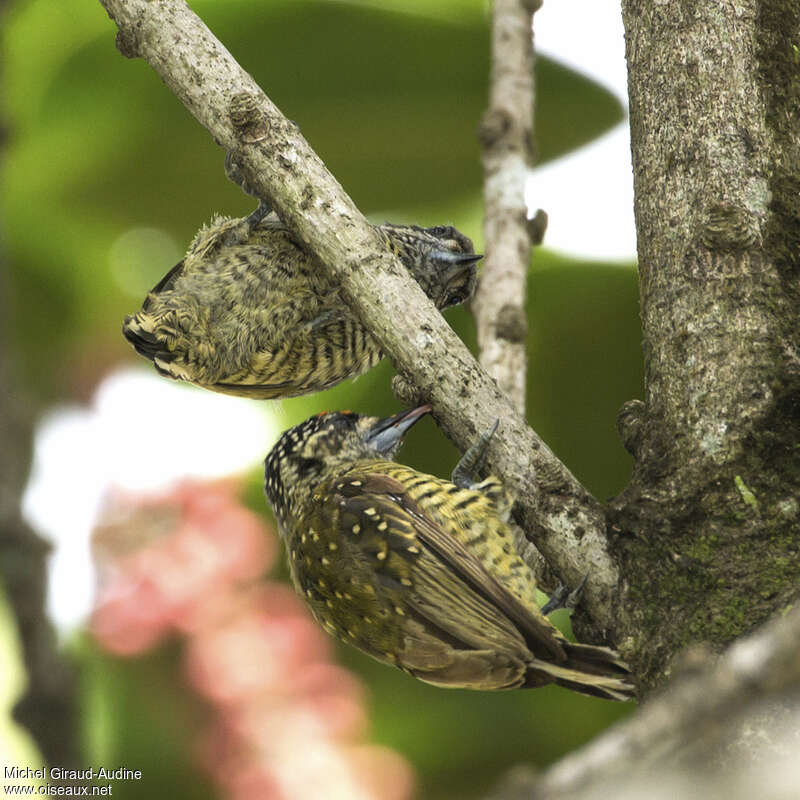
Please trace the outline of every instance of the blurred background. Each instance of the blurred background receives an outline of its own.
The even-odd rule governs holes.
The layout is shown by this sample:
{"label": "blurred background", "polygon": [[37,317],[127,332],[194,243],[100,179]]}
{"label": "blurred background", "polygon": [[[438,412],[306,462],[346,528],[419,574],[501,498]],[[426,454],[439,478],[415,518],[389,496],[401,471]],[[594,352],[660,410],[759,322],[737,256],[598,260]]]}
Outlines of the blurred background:
{"label": "blurred background", "polygon": [[[262,489],[262,460],[281,431],[320,410],[343,408],[374,414],[394,413],[390,364],[314,397],[259,403],[207,393],[161,379],[120,336],[121,318],[138,309],[145,294],[181,256],[197,228],[215,213],[246,215],[254,204],[223,176],[223,153],[144,62],[124,60],[113,46],[116,31],[98,2],[6,1],[2,34],[5,130],[2,186],[3,358],[8,375],[4,438],[29,427],[34,439],[15,467],[25,519],[51,543],[46,606],[76,677],[72,690],[78,721],[72,743],[78,765],[142,770],[142,779],[114,782],[114,797],[271,799],[358,798],[449,800],[480,797],[515,763],[546,766],[632,709],[555,689],[489,694],[436,690],[338,645],[313,625],[286,582],[286,569]],[[534,250],[529,279],[528,420],[562,460],[602,500],[622,490],[632,466],[615,433],[615,414],[624,401],[642,395],[642,381],[622,30],[617,6],[587,0],[550,0],[536,16],[536,164],[528,187],[531,212],[542,206],[551,219],[544,246]],[[455,225],[481,246],[481,173],[476,128],[487,101],[489,12],[484,0],[392,0],[381,2],[194,0],[191,5],[306,137],[370,220]],[[18,629],[8,597],[0,602],[0,761],[25,768],[43,764],[38,744],[11,716],[26,680]],[[400,458],[419,469],[447,476],[459,455],[428,418],[411,432]],[[468,308],[447,311],[449,322],[474,351],[474,327]]]}

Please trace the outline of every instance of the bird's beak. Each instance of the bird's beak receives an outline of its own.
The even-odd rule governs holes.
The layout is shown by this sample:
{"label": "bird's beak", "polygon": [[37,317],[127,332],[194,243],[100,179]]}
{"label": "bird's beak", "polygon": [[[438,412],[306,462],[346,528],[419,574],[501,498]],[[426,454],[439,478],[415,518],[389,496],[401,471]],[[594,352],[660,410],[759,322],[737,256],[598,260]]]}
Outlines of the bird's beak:
{"label": "bird's beak", "polygon": [[408,430],[420,419],[432,410],[431,404],[426,404],[413,409],[403,411],[389,417],[377,420],[365,437],[365,442],[380,453],[385,455],[391,453],[399,444]]}
{"label": "bird's beak", "polygon": [[454,253],[450,251],[442,250],[436,250],[431,253],[431,257],[435,260],[448,263],[459,265],[474,263],[483,258],[483,254],[465,253]]}

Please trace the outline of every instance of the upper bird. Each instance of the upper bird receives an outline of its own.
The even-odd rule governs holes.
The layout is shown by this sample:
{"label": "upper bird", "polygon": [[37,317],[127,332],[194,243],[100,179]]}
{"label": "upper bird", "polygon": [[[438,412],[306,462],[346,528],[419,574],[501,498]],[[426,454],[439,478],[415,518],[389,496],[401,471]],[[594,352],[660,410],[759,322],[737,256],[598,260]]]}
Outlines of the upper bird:
{"label": "upper bird", "polygon": [[332,635],[433,685],[485,690],[536,687],[554,683],[582,693],[614,700],[630,700],[634,691],[628,669],[615,652],[607,648],[568,642],[537,605],[535,577],[515,550],[515,536],[522,534],[508,520],[512,500],[496,477],[477,482],[474,475],[491,433],[466,452],[453,474],[453,483],[390,461],[407,430],[431,408],[424,406],[383,419],[340,411],[316,416],[284,433],[265,460],[266,493],[276,515],[296,589],[303,595],[316,619]]}
{"label": "upper bird", "polygon": [[[264,207],[244,219],[218,217],[198,232],[185,257],[148,293],[140,311],[124,320],[123,333],[140,354],[152,360],[157,370],[168,377],[185,380],[215,391],[257,398],[289,397],[319,391],[370,369],[382,359],[381,349],[343,300],[339,290],[311,256],[296,242],[280,219]],[[475,288],[477,255],[470,239],[451,226],[425,228],[387,223],[377,227],[388,247],[398,256],[439,310],[471,298]]]}

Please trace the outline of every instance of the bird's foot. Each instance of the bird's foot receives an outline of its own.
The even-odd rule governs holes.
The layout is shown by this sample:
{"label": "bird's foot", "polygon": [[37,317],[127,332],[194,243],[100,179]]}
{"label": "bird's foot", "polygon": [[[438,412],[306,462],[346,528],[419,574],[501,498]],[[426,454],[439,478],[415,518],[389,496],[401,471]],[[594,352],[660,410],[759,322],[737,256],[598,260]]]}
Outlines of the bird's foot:
{"label": "bird's foot", "polygon": [[571,609],[576,606],[580,598],[581,593],[588,578],[588,571],[579,584],[574,590],[570,591],[567,584],[560,584],[553,593],[548,601],[541,609],[543,615],[548,615],[554,611],[563,608],[567,608]]}
{"label": "bird's foot", "polygon": [[271,213],[272,209],[271,205],[260,199],[258,207],[246,217],[244,221],[251,233],[266,216],[267,216]]}
{"label": "bird's foot", "polygon": [[478,480],[478,474],[483,467],[486,459],[486,452],[490,441],[499,426],[499,420],[495,420],[491,428],[482,435],[463,455],[455,467],[451,475],[451,482],[460,488],[473,488]]}

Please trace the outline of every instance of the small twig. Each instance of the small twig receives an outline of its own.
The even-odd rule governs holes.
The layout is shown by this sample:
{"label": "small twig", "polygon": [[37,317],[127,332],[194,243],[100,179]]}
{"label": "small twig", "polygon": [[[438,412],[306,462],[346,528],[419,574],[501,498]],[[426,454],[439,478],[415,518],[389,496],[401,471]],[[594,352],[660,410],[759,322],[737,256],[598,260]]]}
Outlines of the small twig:
{"label": "small twig", "polygon": [[250,189],[272,205],[297,238],[340,285],[348,302],[399,368],[434,406],[435,416],[447,434],[463,451],[499,417],[501,424],[488,452],[488,467],[503,478],[519,498],[519,522],[562,580],[575,585],[591,570],[582,605],[600,635],[613,628],[612,607],[618,580],[616,568],[606,550],[604,510],[536,435],[489,376],[479,366],[418,285],[386,247],[293,124],[287,120],[183,0],[99,0],[119,27],[118,45],[125,56],[143,56],[177,96],[225,150],[232,151]]}
{"label": "small twig", "polygon": [[481,364],[509,397],[519,412],[524,415],[527,359],[526,352],[527,317],[525,307],[527,271],[530,263],[531,241],[526,222],[525,182],[530,161],[534,96],[532,10],[524,0],[494,0],[492,16],[492,58],[489,105],[479,129],[484,170],[484,193],[485,213],[484,228],[485,254],[480,284],[473,305],[476,321]]}

